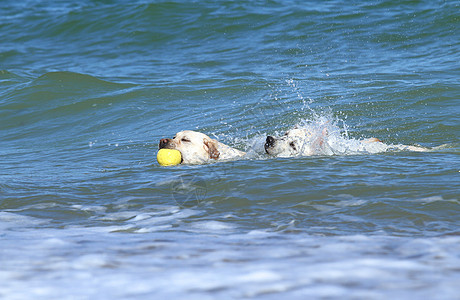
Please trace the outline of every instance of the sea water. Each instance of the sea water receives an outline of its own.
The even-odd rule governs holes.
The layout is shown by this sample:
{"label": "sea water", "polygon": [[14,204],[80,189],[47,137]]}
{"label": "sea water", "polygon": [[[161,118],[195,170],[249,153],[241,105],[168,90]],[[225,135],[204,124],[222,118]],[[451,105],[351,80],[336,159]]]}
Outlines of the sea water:
{"label": "sea water", "polygon": [[[459,133],[460,19],[458,1],[95,1],[2,1],[0,19],[0,299],[245,299],[460,299],[460,152]],[[160,138],[171,138],[180,130],[197,130],[248,153],[245,159],[192,166],[160,167],[155,158]],[[272,158],[263,151],[266,135],[279,135],[299,124],[306,127],[326,124],[340,151],[308,157]],[[385,149],[357,151],[356,140],[377,137],[387,145],[416,145],[432,149],[426,153]]]}

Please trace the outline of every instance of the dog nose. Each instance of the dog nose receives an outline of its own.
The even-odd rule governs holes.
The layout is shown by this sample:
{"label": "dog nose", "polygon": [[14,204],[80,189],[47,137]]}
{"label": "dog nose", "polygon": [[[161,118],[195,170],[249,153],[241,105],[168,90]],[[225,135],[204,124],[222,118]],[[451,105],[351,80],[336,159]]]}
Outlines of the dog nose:
{"label": "dog nose", "polygon": [[266,144],[265,142],[264,147],[265,149],[270,148],[274,146],[275,140],[272,136],[267,136],[266,140]]}
{"label": "dog nose", "polygon": [[159,143],[159,149],[165,148],[168,144],[169,143],[168,139],[164,138],[165,139],[161,139]]}

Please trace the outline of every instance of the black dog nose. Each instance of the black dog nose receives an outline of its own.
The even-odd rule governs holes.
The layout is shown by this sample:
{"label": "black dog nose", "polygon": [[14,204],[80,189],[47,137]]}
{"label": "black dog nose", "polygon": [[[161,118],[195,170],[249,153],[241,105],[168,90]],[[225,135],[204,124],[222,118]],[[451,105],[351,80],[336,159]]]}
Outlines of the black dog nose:
{"label": "black dog nose", "polygon": [[271,136],[267,136],[266,141],[266,143],[264,145],[265,149],[273,147],[275,143],[275,139]]}
{"label": "black dog nose", "polygon": [[169,140],[164,138],[165,139],[161,139],[159,143],[159,149],[165,148],[168,144],[169,142]]}

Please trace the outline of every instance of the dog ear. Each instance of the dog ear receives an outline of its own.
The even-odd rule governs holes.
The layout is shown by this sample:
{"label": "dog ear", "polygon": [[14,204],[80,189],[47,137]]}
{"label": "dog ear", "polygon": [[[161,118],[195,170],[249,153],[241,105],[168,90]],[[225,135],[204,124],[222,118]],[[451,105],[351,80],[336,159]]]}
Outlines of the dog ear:
{"label": "dog ear", "polygon": [[217,160],[219,158],[220,154],[220,153],[217,149],[218,142],[215,140],[204,138],[203,141],[204,145],[203,146],[204,150],[209,154],[209,158]]}

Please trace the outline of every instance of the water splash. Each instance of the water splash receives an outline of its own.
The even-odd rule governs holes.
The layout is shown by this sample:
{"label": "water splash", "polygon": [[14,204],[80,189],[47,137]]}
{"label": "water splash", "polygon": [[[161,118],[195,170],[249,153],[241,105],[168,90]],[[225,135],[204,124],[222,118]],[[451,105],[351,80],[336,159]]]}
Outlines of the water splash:
{"label": "water splash", "polygon": [[[312,117],[303,119],[297,122],[297,124],[286,130],[275,130],[265,135],[258,134],[246,140],[246,150],[249,158],[267,158],[263,145],[268,134],[279,138],[283,136],[292,129],[302,129],[309,133],[302,139],[301,148],[297,154],[287,155],[289,156],[301,156],[308,152],[308,155],[344,155],[375,154],[390,151],[428,151],[428,149],[417,146],[413,146],[397,144],[388,144],[381,141],[376,137],[358,138],[351,137],[349,133],[349,127],[345,121],[337,117],[335,117],[330,113],[321,113],[323,114],[314,113]],[[312,151],[302,151],[308,147]],[[240,138],[237,144],[243,144]]]}

